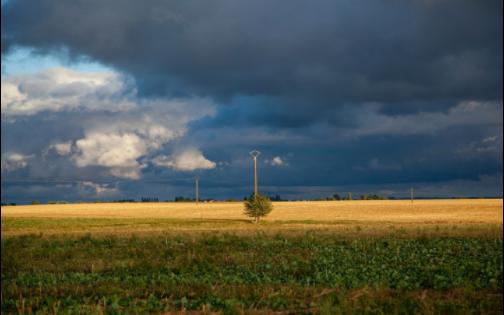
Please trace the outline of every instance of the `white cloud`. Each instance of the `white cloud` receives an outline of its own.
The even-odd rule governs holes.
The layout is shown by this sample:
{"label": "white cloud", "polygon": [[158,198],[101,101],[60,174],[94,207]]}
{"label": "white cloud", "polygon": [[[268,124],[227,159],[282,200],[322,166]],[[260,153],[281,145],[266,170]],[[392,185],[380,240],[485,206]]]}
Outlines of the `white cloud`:
{"label": "white cloud", "polygon": [[214,114],[215,110],[210,101],[206,98],[192,97],[169,99],[142,99],[138,97],[136,87],[132,78],[124,74],[112,71],[94,72],[87,72],[72,70],[67,68],[59,67],[45,70],[37,73],[2,76],[1,85],[1,111],[2,119],[14,119],[20,116],[30,116],[44,111],[55,112],[100,112],[104,111],[115,113],[136,111],[140,108],[151,110],[159,109],[162,114],[164,106],[168,108],[171,114],[175,114],[180,121],[187,122],[197,117]]}
{"label": "white cloud", "polygon": [[[68,156],[78,168],[93,166],[105,168],[109,175],[123,178],[138,179],[144,166],[141,161],[161,149],[166,144],[183,136],[186,132],[188,122],[215,114],[215,105],[206,98],[192,97],[171,99],[161,98],[142,99],[138,97],[136,88],[130,78],[114,71],[94,72],[84,72],[61,68],[54,68],[32,74],[9,75],[2,79],[2,120],[16,121],[20,116],[28,116],[47,111],[56,113],[65,112],[85,113],[82,119],[75,121],[83,136],[63,142],[53,142],[42,153],[43,160],[47,159],[49,150],[54,150],[59,156]],[[178,157],[174,165],[182,169],[191,168],[190,163],[186,165]],[[3,163],[6,169],[13,169],[13,161]],[[204,167],[210,167],[203,160],[195,160]],[[17,161],[18,165],[25,163]]]}
{"label": "white cloud", "polygon": [[289,164],[285,158],[281,158],[280,156],[275,156],[270,160],[268,159],[264,160],[265,163],[269,165],[279,167],[288,166]]}
{"label": "white cloud", "polygon": [[70,141],[66,142],[60,143],[55,143],[51,145],[50,145],[48,149],[54,149],[58,155],[64,156],[70,154],[72,150],[72,142]]}
{"label": "white cloud", "polygon": [[82,195],[87,195],[92,194],[96,197],[108,197],[116,195],[120,192],[119,191],[116,187],[112,187],[111,188],[109,184],[99,184],[89,181],[82,181],[84,182],[79,182],[78,185],[79,190]]}
{"label": "white cloud", "polygon": [[498,138],[498,136],[491,136],[484,138],[482,141],[482,143],[486,143],[495,142]]}
{"label": "white cloud", "polygon": [[75,142],[79,154],[73,157],[77,166],[82,167],[90,165],[99,165],[107,167],[111,167],[120,166],[129,167],[137,165],[136,159],[146,152],[145,144],[141,140],[136,134],[116,134],[92,133],[83,138]]}
{"label": "white cloud", "polygon": [[2,118],[13,118],[17,116],[33,115],[45,111],[57,112],[64,111],[89,111],[104,110],[116,112],[126,110],[135,106],[132,96],[136,95],[136,90],[127,76],[114,72],[82,72],[60,67],[48,69],[39,73],[2,76],[1,87],[1,104]]}
{"label": "white cloud", "polygon": [[18,85],[10,82],[4,81],[2,79],[1,84],[1,102],[2,114],[9,106],[9,104],[19,103],[25,100],[27,96],[19,91],[19,89]]}
{"label": "white cloud", "polygon": [[170,168],[181,171],[191,171],[199,169],[212,169],[216,167],[216,163],[205,158],[201,152],[197,149],[192,148],[176,153],[171,156],[159,155],[151,161],[157,166],[165,167]]}
{"label": "white cloud", "polygon": [[[208,103],[195,98],[193,103],[189,100],[180,101],[176,100],[172,101],[145,103],[140,109],[121,113],[116,113],[114,117],[107,117],[98,119],[91,125],[86,127],[85,136],[75,141],[75,152],[72,156],[72,159],[78,167],[95,166],[101,166],[109,169],[109,174],[117,177],[133,179],[139,179],[141,170],[144,166],[139,160],[154,153],[173,140],[181,138],[186,133],[186,125],[190,121],[211,113]],[[190,114],[197,109],[200,108],[198,114]]]}
{"label": "white cloud", "polygon": [[24,168],[28,166],[28,161],[34,156],[30,155],[25,155],[17,153],[6,153],[8,154],[3,154],[1,160],[1,171],[4,172],[9,172]]}
{"label": "white cloud", "polygon": [[274,166],[284,166],[286,163],[281,157],[277,156],[273,158],[270,162],[271,165]]}
{"label": "white cloud", "polygon": [[170,141],[178,136],[177,132],[168,129],[158,125],[153,126],[142,126],[145,128],[138,128],[138,126],[133,126],[128,130],[118,130],[112,133],[104,131],[94,131],[90,132],[83,138],[76,141],[76,149],[77,153],[72,157],[78,167],[83,167],[93,165],[106,167],[110,169],[110,174],[117,177],[136,179],[140,178],[140,171],[142,166],[138,161],[139,158],[147,154],[152,150],[159,149],[161,145]]}
{"label": "white cloud", "polygon": [[461,147],[456,150],[455,152],[464,156],[469,157],[476,155],[482,155],[480,154],[486,155],[491,154],[498,155],[502,155],[502,141],[498,142],[497,140],[501,139],[501,136],[491,136],[483,138],[481,141],[472,141]]}

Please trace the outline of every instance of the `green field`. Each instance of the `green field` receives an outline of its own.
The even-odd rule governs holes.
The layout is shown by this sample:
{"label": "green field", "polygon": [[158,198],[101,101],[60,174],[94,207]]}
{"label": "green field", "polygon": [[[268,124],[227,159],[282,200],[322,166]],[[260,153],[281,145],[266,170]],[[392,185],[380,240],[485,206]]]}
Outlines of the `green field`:
{"label": "green field", "polygon": [[27,235],[2,238],[2,313],[146,313],[158,313],[189,310],[205,313],[217,312],[234,313],[267,313],[271,311],[289,313],[385,313],[425,313],[430,314],[467,313],[496,314],[502,312],[502,238],[488,227],[480,229],[481,235],[466,237],[445,235],[458,228],[432,229],[428,235],[402,229],[389,231],[381,235],[369,236],[365,227],[353,227],[353,233],[335,234],[330,231],[282,231],[272,234],[259,231],[242,234],[215,232],[184,234],[175,233],[151,235],[105,236],[79,235]]}
{"label": "green field", "polygon": [[2,216],[1,293],[1,314],[143,314],[147,313],[232,314],[501,314],[503,310],[502,298],[503,276],[502,224],[499,218],[492,223],[483,216],[481,222],[429,221],[403,221],[399,222],[354,220],[268,220],[255,224],[243,219],[119,218],[63,217],[51,218]]}

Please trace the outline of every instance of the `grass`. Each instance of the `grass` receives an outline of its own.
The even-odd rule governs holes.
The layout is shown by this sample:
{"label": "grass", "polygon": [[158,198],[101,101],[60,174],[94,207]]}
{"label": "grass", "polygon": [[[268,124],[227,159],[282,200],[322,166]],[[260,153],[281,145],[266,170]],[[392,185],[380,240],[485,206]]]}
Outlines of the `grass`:
{"label": "grass", "polygon": [[109,218],[3,218],[1,224],[3,238],[26,235],[28,234],[49,236],[64,235],[70,236],[75,235],[91,234],[96,237],[113,235],[118,236],[171,234],[172,235],[186,234],[195,236],[209,232],[231,232],[241,235],[246,235],[259,232],[272,235],[280,232],[290,235],[302,234],[308,231],[317,231],[321,233],[360,237],[384,236],[391,235],[395,237],[449,236],[472,237],[491,237],[495,238],[502,234],[502,224],[475,223],[471,224],[467,223],[456,224],[452,223],[396,223],[369,221],[371,222],[349,220],[331,221],[298,220],[286,221],[265,221],[253,225],[250,220],[216,219],[154,219],[132,218],[113,219]]}
{"label": "grass", "polygon": [[[54,208],[41,208],[39,215],[27,216],[29,209],[2,209],[1,313],[129,314],[185,312],[189,313],[260,314],[280,313],[355,314],[499,314],[503,312],[502,297],[503,266],[502,235],[502,217],[497,214],[499,201],[469,201],[459,213],[465,212],[466,216],[455,219],[441,204],[451,209],[464,205],[458,200],[452,204],[446,201],[434,205],[429,219],[419,220],[407,204],[402,204],[403,214],[390,220],[390,214],[397,211],[395,203],[383,202],[373,217],[367,213],[372,204],[363,202],[363,214],[353,212],[359,204],[313,203],[330,209],[319,221],[313,218],[302,208],[275,208],[276,216],[255,225],[239,215],[233,216],[235,205],[225,211],[231,211],[231,217],[209,218],[200,219],[177,214],[155,218],[142,215],[114,218],[109,216],[94,217],[85,212],[78,215],[54,216]],[[299,211],[298,219],[292,219],[291,211]],[[133,210],[117,208],[118,213]]]}

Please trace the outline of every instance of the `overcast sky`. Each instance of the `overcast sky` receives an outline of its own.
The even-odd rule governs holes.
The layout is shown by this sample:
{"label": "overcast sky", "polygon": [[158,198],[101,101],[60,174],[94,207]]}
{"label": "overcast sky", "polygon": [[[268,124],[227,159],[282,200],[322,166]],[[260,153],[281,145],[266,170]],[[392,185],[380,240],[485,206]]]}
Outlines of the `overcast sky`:
{"label": "overcast sky", "polygon": [[2,201],[19,202],[58,200],[137,199],[143,196],[171,199],[178,195],[193,196],[194,175],[200,176],[201,198],[242,198],[252,190],[252,163],[248,152],[255,148],[262,152],[258,160],[260,191],[292,199],[311,198],[352,192],[355,197],[366,192],[405,198],[412,186],[419,196],[503,196],[502,1],[447,1],[443,0],[401,1],[267,0],[183,1],[11,0],[2,2],[1,42],[2,60],[1,99],[1,137]]}

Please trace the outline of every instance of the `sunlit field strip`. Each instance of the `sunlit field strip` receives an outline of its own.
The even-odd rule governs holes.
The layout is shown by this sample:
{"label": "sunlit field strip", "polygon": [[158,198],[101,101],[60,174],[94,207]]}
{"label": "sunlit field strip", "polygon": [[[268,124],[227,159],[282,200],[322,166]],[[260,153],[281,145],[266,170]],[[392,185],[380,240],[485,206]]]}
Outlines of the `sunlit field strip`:
{"label": "sunlit field strip", "polygon": [[[289,220],[304,220],[327,221],[349,220],[364,221],[409,222],[426,222],[465,223],[502,223],[503,219],[502,208],[503,204],[502,199],[458,199],[456,200],[416,200],[412,202],[405,200],[366,201],[321,201],[275,202],[273,212],[264,220],[268,221]],[[206,219],[248,219],[243,213],[243,202],[190,203],[93,203],[44,205],[2,206],[1,217],[52,217],[137,218]]]}

